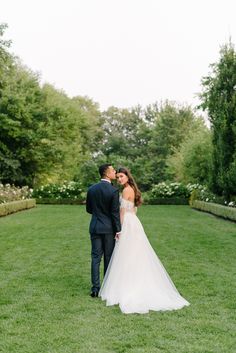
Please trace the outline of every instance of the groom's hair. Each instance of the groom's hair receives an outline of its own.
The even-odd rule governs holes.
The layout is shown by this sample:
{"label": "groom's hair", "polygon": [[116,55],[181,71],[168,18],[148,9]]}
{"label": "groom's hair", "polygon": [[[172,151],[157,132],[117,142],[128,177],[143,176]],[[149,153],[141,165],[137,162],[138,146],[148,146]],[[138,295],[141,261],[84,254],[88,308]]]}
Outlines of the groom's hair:
{"label": "groom's hair", "polygon": [[101,177],[104,177],[107,170],[111,165],[112,164],[104,164],[100,166],[99,169],[99,173]]}

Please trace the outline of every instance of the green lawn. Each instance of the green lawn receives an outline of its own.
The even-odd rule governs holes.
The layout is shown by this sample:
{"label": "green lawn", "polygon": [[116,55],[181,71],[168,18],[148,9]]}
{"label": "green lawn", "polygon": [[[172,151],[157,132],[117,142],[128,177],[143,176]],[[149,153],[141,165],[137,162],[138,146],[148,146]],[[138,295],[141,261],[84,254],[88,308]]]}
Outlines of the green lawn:
{"label": "green lawn", "polygon": [[83,206],[71,206],[42,206],[0,219],[0,325],[0,352],[9,353],[121,353],[153,353],[157,352],[170,353],[236,353],[235,335],[236,329],[236,293],[235,289],[236,277],[235,255],[236,241],[236,224],[191,209],[187,206],[142,206],[139,210],[139,215],[150,241],[180,292],[192,305],[179,311],[163,312],[154,312],[144,315],[135,314],[129,315],[122,314],[118,307],[108,307],[99,299],[90,298],[90,244],[88,232],[89,215],[87,215]]}

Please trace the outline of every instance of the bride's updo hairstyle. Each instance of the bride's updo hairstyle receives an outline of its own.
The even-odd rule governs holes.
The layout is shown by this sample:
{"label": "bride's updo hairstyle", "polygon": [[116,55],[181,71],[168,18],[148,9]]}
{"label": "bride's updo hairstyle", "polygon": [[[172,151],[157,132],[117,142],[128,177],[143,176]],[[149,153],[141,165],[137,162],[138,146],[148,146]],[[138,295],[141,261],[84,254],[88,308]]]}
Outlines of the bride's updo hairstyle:
{"label": "bride's updo hairstyle", "polygon": [[120,167],[117,172],[117,173],[121,173],[125,174],[128,178],[128,183],[133,189],[135,194],[135,198],[134,202],[137,207],[141,205],[142,203],[141,193],[131,173],[128,169],[124,167]]}

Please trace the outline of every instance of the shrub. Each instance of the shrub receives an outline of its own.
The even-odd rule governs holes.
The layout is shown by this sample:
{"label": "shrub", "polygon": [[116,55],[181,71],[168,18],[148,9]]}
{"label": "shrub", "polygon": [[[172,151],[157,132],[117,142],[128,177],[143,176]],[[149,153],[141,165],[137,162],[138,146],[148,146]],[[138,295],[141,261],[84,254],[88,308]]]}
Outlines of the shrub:
{"label": "shrub", "polygon": [[169,198],[159,198],[151,199],[149,200],[149,204],[158,205],[188,205],[189,203],[188,199],[179,197],[173,197]]}
{"label": "shrub", "polygon": [[26,186],[20,188],[13,185],[8,184],[2,185],[4,184],[0,183],[0,204],[3,203],[14,201],[23,200],[30,198],[32,195],[33,190]]}
{"label": "shrub", "polygon": [[28,209],[36,206],[36,201],[33,199],[27,199],[25,200],[13,201],[8,203],[4,203],[0,204],[0,216],[5,216],[12,213],[26,209]]}
{"label": "shrub", "polygon": [[188,199],[190,196],[192,191],[195,190],[200,190],[204,188],[205,187],[199,184],[189,184],[185,185],[181,183],[177,182],[175,182],[169,183],[162,182],[158,184],[153,186],[149,193],[149,200],[163,198],[161,199],[175,198]]}
{"label": "shrub", "polygon": [[48,184],[44,186],[42,186],[36,189],[34,189],[33,193],[33,197],[37,198],[40,203],[40,199],[44,200],[46,199],[48,200],[47,204],[51,200],[58,200],[58,204],[60,200],[74,200],[80,202],[84,201],[86,195],[82,188],[82,184],[80,182],[70,181],[66,181],[62,184]]}
{"label": "shrub", "polygon": [[63,198],[65,199],[46,198],[36,198],[37,204],[42,204],[59,205],[80,205],[85,203],[85,197],[81,199],[69,199]]}
{"label": "shrub", "polygon": [[214,203],[226,206],[232,207],[236,207],[236,201],[232,196],[232,200],[229,202],[225,201],[225,200],[223,196],[218,196],[214,194],[205,187],[201,188],[203,189],[193,190],[193,192],[191,194],[190,200],[190,204],[195,200]]}
{"label": "shrub", "polygon": [[158,184],[153,186],[153,188],[151,190],[150,195],[151,199],[162,198],[170,198],[178,196],[179,197],[187,198],[190,194],[186,186],[180,183],[170,183],[168,184],[164,182],[162,182]]}
{"label": "shrub", "polygon": [[236,209],[231,207],[225,206],[218,204],[207,202],[196,200],[194,200],[191,205],[192,207],[202,211],[208,212],[221,217],[231,220],[236,221]]}
{"label": "shrub", "polygon": [[204,188],[205,187],[199,184],[189,184],[185,185],[182,183],[176,182],[168,183],[162,182],[158,184],[153,186],[151,190],[147,193],[149,197],[145,196],[145,201],[148,200],[148,203],[153,204],[188,204],[188,201],[191,194],[193,190],[200,190]]}

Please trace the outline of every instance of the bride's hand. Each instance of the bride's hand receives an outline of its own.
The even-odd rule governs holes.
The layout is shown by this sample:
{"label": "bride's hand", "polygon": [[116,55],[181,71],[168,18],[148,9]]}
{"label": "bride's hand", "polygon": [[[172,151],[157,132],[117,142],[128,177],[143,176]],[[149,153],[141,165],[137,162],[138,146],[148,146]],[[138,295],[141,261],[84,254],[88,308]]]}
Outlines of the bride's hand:
{"label": "bride's hand", "polygon": [[120,234],[122,233],[118,232],[115,234],[115,239],[116,241],[119,240]]}

